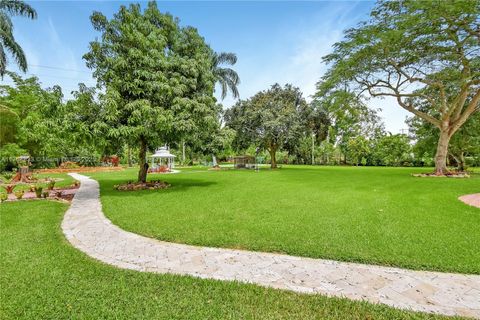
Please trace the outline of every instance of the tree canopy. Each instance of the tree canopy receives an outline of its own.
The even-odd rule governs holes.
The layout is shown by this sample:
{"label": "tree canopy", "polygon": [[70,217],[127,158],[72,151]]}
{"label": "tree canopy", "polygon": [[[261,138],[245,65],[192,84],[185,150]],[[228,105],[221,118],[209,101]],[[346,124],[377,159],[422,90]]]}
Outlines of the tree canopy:
{"label": "tree canopy", "polygon": [[358,94],[366,93],[374,97],[394,97],[399,106],[434,125],[440,131],[435,163],[437,174],[443,174],[447,171],[446,160],[448,145],[451,138],[472,114],[479,111],[480,87],[480,2],[475,0],[445,1],[417,1],[413,0],[397,1],[379,1],[372,11],[370,19],[353,28],[346,31],[344,40],[335,44],[333,53],[325,57],[324,61],[331,64],[331,69],[325,74],[322,90],[337,90],[346,86]]}
{"label": "tree canopy", "polygon": [[212,51],[195,29],[191,27],[181,27],[177,19],[168,14],[164,14],[159,11],[155,2],[149,2],[143,13],[138,3],[122,7],[109,21],[102,13],[96,12],[90,17],[94,28],[102,33],[101,39],[90,43],[90,51],[84,55],[88,67],[92,68],[99,87],[105,88],[105,94],[101,97],[105,105],[102,114],[103,128],[108,136],[125,138],[130,143],[139,145],[139,181],[145,181],[147,172],[146,150],[197,131],[209,123],[217,121],[217,114],[213,94],[215,78],[212,72]]}
{"label": "tree canopy", "polygon": [[253,143],[260,147],[267,149],[270,154],[271,160],[271,167],[276,169],[276,152],[286,144],[288,140],[298,138],[301,131],[300,110],[307,108],[307,104],[299,89],[289,84],[283,87],[278,84],[274,84],[269,90],[262,91],[247,100],[242,100],[238,102],[225,113],[226,125],[233,129],[237,132],[236,142],[245,146]]}

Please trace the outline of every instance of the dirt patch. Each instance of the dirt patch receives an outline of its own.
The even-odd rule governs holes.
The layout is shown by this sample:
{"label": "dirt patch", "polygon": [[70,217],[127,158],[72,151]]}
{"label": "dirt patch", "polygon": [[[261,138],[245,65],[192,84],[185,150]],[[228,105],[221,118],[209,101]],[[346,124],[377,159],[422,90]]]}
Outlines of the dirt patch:
{"label": "dirt patch", "polygon": [[472,194],[460,196],[458,199],[468,205],[480,208],[480,193],[476,193],[478,194]]}

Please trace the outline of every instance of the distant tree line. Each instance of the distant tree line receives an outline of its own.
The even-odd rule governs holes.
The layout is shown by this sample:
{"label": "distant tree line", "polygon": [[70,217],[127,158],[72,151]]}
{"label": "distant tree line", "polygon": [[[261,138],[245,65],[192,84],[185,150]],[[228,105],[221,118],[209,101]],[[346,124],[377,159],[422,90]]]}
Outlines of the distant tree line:
{"label": "distant tree line", "polygon": [[[26,78],[6,70],[7,59],[0,61],[0,75],[12,78],[13,85],[0,85],[0,171],[14,169],[18,155],[31,155],[35,167],[57,166],[64,158],[76,158],[83,165],[96,165],[106,155],[120,155],[123,163],[139,165],[138,180],[145,181],[148,167],[147,155],[160,145],[167,144],[183,164],[226,161],[239,154],[249,154],[274,168],[283,163],[299,164],[401,166],[434,166],[436,174],[444,174],[448,165],[464,171],[469,166],[480,165],[480,40],[479,1],[467,0],[454,2],[408,1],[379,1],[372,11],[370,20],[346,31],[344,40],[334,45],[332,54],[323,58],[331,69],[318,81],[316,93],[311,101],[306,100],[300,89],[290,84],[275,84],[247,99],[238,100],[231,108],[225,109],[214,96],[215,86],[220,86],[222,99],[229,93],[238,98],[239,75],[230,67],[238,60],[234,53],[215,53],[194,28],[181,26],[177,18],[159,11],[155,2],[149,2],[143,10],[139,4],[123,5],[111,19],[98,12],[92,14],[91,23],[101,36],[91,43],[84,59],[98,82],[94,89],[81,84],[67,101],[59,85],[45,90],[36,77]],[[395,97],[399,106],[411,112],[408,134],[391,134],[386,131],[377,111],[368,107],[368,97]],[[22,14],[30,18],[36,18],[36,11],[18,0],[12,8],[9,2],[0,2],[0,13],[7,30],[0,40],[15,59],[21,70],[26,70],[26,59],[11,33],[11,15]]]}

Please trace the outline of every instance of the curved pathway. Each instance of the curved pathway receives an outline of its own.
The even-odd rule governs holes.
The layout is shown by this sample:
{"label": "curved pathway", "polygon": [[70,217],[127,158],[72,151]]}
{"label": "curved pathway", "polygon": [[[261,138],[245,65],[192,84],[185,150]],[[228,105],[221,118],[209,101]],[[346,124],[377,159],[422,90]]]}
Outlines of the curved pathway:
{"label": "curved pathway", "polygon": [[468,205],[480,208],[480,193],[476,193],[478,194],[472,194],[460,196],[459,199],[461,201]]}
{"label": "curved pathway", "polygon": [[99,198],[99,186],[98,182],[85,176],[73,173],[70,175],[80,181],[81,185],[65,215],[62,225],[63,232],[71,244],[88,255],[108,264],[127,269],[150,272],[179,274],[221,280],[233,280],[304,293],[315,293],[385,304],[399,308],[450,315],[460,315],[480,318],[480,276],[406,270],[402,269],[318,259],[305,258],[276,254],[194,246],[164,242],[145,237],[125,231],[114,225],[104,216]]}

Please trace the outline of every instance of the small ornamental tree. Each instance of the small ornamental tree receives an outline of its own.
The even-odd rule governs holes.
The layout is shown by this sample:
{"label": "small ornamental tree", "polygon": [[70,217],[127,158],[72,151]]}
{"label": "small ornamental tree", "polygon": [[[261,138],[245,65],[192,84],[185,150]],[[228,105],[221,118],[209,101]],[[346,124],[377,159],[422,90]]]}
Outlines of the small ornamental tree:
{"label": "small ornamental tree", "polygon": [[278,84],[274,84],[269,90],[263,91],[258,93],[248,100],[242,100],[236,103],[233,107],[226,111],[225,118],[227,126],[233,129],[237,132],[236,139],[236,145],[246,147],[251,144],[255,144],[263,147],[268,150],[271,158],[271,168],[277,168],[276,157],[276,152],[284,146],[288,141],[294,137],[299,137],[302,129],[300,110],[303,110],[308,106],[299,89],[289,84],[282,87]]}
{"label": "small ornamental tree", "polygon": [[159,11],[155,2],[149,2],[143,13],[138,3],[123,7],[109,20],[102,14],[96,11],[90,18],[95,29],[101,32],[101,38],[90,43],[90,51],[84,55],[88,67],[93,69],[99,87],[105,89],[105,93],[101,98],[103,109],[96,127],[99,132],[105,132],[107,137],[124,139],[130,145],[139,145],[139,167],[138,181],[145,182],[148,166],[146,159],[147,150],[160,144],[182,139],[185,135],[199,130],[207,123],[218,121],[213,94],[215,78],[212,72],[212,60],[213,52],[193,27],[180,27],[177,19],[168,14],[163,14]]}
{"label": "small ornamental tree", "polygon": [[418,1],[414,0],[392,1],[379,1],[372,11],[370,19],[356,27],[346,31],[344,40],[334,45],[334,52],[323,59],[332,65],[324,78],[323,90],[327,87],[333,90],[348,87],[359,93],[367,92],[372,97],[393,97],[401,107],[435,126],[439,132],[435,161],[435,172],[440,176],[447,172],[446,161],[450,139],[474,113],[480,111],[480,0],[442,1]]}

